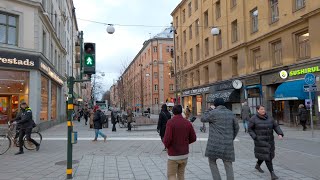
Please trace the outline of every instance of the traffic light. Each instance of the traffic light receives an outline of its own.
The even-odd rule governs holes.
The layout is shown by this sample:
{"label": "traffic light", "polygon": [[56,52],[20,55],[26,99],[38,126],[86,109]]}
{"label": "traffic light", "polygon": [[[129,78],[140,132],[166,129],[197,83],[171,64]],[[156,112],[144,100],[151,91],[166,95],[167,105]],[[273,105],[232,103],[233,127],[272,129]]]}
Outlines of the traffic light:
{"label": "traffic light", "polygon": [[84,74],[95,74],[95,67],[96,63],[95,56],[95,43],[84,43]]}

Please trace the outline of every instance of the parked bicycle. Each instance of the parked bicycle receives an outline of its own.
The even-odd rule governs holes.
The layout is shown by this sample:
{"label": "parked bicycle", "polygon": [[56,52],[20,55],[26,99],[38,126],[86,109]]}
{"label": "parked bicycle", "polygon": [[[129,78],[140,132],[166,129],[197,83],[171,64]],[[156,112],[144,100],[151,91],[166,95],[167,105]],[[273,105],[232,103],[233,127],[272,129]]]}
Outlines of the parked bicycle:
{"label": "parked bicycle", "polygon": [[[12,123],[8,122],[8,130],[6,134],[4,135],[0,135],[0,155],[1,155],[7,152],[10,148],[12,144],[17,147],[19,147],[19,142],[18,138],[15,138],[16,133],[19,133],[17,132],[16,131],[16,123]],[[40,145],[42,141],[42,134],[37,131],[32,131],[31,136],[31,138],[38,142]],[[24,135],[23,142],[24,140],[23,145],[26,149],[31,150],[35,150],[36,148],[36,147],[33,143],[29,142]]]}

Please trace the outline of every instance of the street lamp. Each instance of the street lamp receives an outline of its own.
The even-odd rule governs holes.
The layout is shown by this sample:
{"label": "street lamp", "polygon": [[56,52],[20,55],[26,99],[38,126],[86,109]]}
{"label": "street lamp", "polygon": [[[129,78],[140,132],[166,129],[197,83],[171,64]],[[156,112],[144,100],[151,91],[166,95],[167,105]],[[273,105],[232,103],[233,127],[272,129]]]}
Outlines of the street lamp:
{"label": "street lamp", "polygon": [[220,29],[217,27],[212,27],[211,32],[212,35],[215,36],[219,35],[220,33]]}
{"label": "street lamp", "polygon": [[113,25],[112,24],[108,24],[108,26],[106,30],[109,34],[113,34],[115,31],[115,29]]}

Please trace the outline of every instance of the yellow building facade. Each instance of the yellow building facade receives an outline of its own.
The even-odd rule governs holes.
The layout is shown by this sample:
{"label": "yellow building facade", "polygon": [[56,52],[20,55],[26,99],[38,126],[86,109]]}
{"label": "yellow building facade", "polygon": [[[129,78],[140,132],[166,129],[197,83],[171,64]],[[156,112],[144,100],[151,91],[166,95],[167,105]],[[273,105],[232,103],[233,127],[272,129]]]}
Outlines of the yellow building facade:
{"label": "yellow building facade", "polygon": [[[231,109],[235,114],[239,114],[241,109],[241,103],[247,100],[253,114],[258,103],[266,106],[269,113],[280,122],[287,123],[293,122],[296,116],[299,103],[307,105],[308,93],[303,92],[304,76],[309,71],[319,76],[320,64],[320,11],[320,1],[290,0],[283,1],[275,0],[258,1],[254,0],[182,0],[172,13],[174,27],[176,31],[175,38],[175,43],[177,90],[177,94],[181,96],[183,105],[191,107],[194,114],[200,115],[214,98],[223,97],[227,103],[227,107]],[[219,35],[212,36],[211,32],[212,28],[220,30]],[[319,93],[315,92],[312,96],[316,106]],[[288,74],[287,78],[280,75],[281,70]],[[314,108],[315,114],[319,114],[318,108]]]}

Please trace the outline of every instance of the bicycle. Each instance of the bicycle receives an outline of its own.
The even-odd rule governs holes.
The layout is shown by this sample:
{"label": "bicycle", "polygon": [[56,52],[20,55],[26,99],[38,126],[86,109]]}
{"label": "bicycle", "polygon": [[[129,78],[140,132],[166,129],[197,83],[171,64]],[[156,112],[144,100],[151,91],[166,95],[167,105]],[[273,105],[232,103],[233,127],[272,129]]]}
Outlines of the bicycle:
{"label": "bicycle", "polygon": [[[13,143],[15,145],[13,146],[19,147],[19,140],[17,139],[15,139],[16,132],[16,128],[15,124],[10,124],[12,123],[8,122],[8,132],[4,135],[0,135],[0,155],[2,155],[8,151]],[[23,141],[23,146],[28,150],[35,150],[36,148],[36,147],[33,143],[29,142],[26,138],[26,136],[24,136]],[[42,140],[42,135],[37,131],[33,131],[31,134],[31,138],[35,140],[40,144],[41,144]]]}

